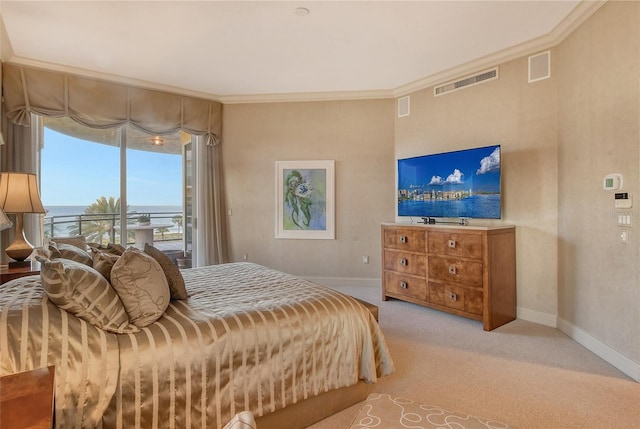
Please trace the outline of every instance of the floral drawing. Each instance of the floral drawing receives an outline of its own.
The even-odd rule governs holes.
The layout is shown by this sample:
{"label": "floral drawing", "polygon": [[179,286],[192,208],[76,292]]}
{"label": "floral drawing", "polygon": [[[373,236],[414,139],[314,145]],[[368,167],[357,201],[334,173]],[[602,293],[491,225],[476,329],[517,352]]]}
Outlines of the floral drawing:
{"label": "floral drawing", "polygon": [[291,211],[291,220],[298,228],[305,229],[309,227],[311,220],[311,209],[313,188],[308,179],[304,177],[298,170],[292,170],[287,176],[285,180],[286,187],[285,200]]}

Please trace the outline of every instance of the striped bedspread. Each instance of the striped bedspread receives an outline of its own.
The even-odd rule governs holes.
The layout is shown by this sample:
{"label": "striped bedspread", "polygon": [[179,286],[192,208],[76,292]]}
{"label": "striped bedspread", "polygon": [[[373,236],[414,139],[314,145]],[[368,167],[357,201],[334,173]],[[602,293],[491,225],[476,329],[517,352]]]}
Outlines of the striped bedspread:
{"label": "striped bedspread", "polygon": [[0,287],[0,375],[56,364],[56,425],[60,427],[151,428],[220,428],[236,413],[247,409],[257,416],[264,415],[323,392],[355,384],[360,380],[371,382],[393,371],[393,364],[380,329],[368,310],[351,298],[335,291],[283,273],[250,263],[238,263],[184,270],[183,274],[190,297],[184,301],[173,301],[161,319],[137,333],[117,335],[104,332],[59,309],[46,299],[37,276],[19,279]]}

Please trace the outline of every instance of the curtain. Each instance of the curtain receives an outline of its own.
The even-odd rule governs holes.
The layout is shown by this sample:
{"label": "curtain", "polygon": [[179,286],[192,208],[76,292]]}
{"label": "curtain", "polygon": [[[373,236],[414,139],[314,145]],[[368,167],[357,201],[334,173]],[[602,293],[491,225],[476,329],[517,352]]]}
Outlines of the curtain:
{"label": "curtain", "polygon": [[[35,117],[31,119],[32,127],[26,127],[3,121],[3,134],[5,143],[1,148],[1,171],[22,172],[39,174],[39,165],[38,146],[41,139],[41,126],[39,118]],[[42,214],[25,214],[23,227],[25,236],[30,243],[36,247],[42,246]],[[0,259],[4,265],[10,260],[4,250],[14,239],[14,227],[2,232],[1,238],[3,250]],[[15,223],[14,215],[9,215],[10,219]]]}
{"label": "curtain", "polygon": [[113,128],[128,124],[150,134],[159,135],[171,134],[180,130],[199,136],[205,136],[207,144],[214,145],[220,142],[222,115],[222,104],[218,102],[175,94],[129,86],[57,72],[34,69],[4,63],[2,72],[3,78],[2,82],[6,116],[13,123],[25,126],[30,126],[32,113],[44,116],[60,117],[66,116],[86,126],[94,128]]}
{"label": "curtain", "polygon": [[222,205],[222,195],[223,191],[221,169],[221,146],[206,145],[202,138],[197,138],[195,144],[197,165],[195,171],[196,190],[197,194],[196,203],[195,241],[196,247],[194,266],[202,266],[223,263],[227,261],[224,211]]}

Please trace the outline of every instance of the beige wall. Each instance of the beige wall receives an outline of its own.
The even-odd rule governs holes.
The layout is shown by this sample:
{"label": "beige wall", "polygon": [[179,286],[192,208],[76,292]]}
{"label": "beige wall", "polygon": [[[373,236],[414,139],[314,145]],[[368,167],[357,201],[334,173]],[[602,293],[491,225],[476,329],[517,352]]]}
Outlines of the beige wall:
{"label": "beige wall", "polygon": [[[230,254],[233,261],[241,261],[245,252],[251,261],[298,275],[327,277],[380,278],[380,222],[393,221],[394,209],[390,201],[394,187],[393,123],[394,103],[391,99],[368,101],[351,101],[225,105],[223,120],[223,157],[227,207],[233,211],[229,218]],[[275,162],[281,160],[320,160],[335,159],[336,217],[336,240],[305,240],[275,239]],[[370,263],[366,265],[362,263],[362,256],[370,256]]]}
{"label": "beige wall", "polygon": [[623,228],[618,227],[613,194],[602,190],[603,176],[608,173],[623,173],[624,190],[640,197],[640,2],[609,2],[568,38],[552,51],[552,79],[527,84],[527,57],[500,65],[500,79],[439,97],[433,97],[432,88],[411,94],[411,117],[396,119],[395,148],[397,158],[498,143],[502,145],[503,177],[503,222],[517,225],[517,281],[519,314],[534,320],[552,320],[557,314],[559,327],[575,338],[583,337],[588,345],[599,343],[640,364],[640,219],[637,208],[625,211],[633,216],[634,228],[629,229],[631,243],[622,245],[619,235]]}
{"label": "beige wall", "polygon": [[[637,208],[640,203],[640,4],[636,2],[608,2],[574,33],[551,51],[552,78],[527,84],[527,57],[500,65],[500,79],[439,97],[433,97],[431,88],[411,94],[411,116],[396,119],[394,100],[232,105],[224,105],[223,151],[228,205],[233,211],[229,227],[232,259],[238,261],[247,252],[251,261],[304,276],[380,279],[379,223],[395,217],[395,159],[405,157],[493,144],[502,144],[503,178],[503,219],[498,222],[517,225],[517,280],[519,317],[555,324],[558,316],[560,328],[575,338],[590,338],[617,354],[640,364],[640,219]],[[336,159],[337,240],[275,240],[274,235],[274,161],[299,159]],[[613,172],[624,174],[625,190],[638,197],[632,213],[634,225],[630,230],[630,244],[620,243],[612,195],[601,189],[603,175]],[[361,264],[362,255],[371,256],[371,265]]]}
{"label": "beige wall", "polygon": [[[395,144],[398,158],[497,144],[501,144],[503,208],[501,223],[516,225],[517,280],[517,308],[543,314],[539,317],[554,317],[557,311],[557,131],[556,77],[531,84],[527,84],[527,57],[500,65],[499,79],[437,97],[431,88],[411,95],[411,116],[396,119]],[[472,220],[473,223],[481,224],[486,222]]]}
{"label": "beige wall", "polygon": [[[640,195],[640,2],[609,2],[559,46],[557,53],[559,114],[559,212],[559,316],[562,323],[578,327],[636,362],[640,362],[640,222],[639,211]],[[622,173],[624,178],[624,191],[632,193],[635,199],[633,209],[615,211],[613,193],[602,190],[603,176],[608,173]],[[618,236],[624,228],[617,226],[616,213],[632,214],[633,227],[629,230],[630,244],[622,244]]]}

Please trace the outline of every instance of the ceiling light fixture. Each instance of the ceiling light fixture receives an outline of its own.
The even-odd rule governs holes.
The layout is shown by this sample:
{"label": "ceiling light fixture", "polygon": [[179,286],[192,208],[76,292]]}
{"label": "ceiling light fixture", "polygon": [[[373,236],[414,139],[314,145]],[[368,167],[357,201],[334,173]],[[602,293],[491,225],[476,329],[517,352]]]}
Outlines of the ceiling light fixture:
{"label": "ceiling light fixture", "polygon": [[310,10],[304,7],[299,7],[295,8],[295,14],[298,16],[306,16],[310,14]]}
{"label": "ceiling light fixture", "polygon": [[152,144],[155,146],[161,146],[164,144],[164,140],[159,136],[156,136],[151,139],[150,139]]}

